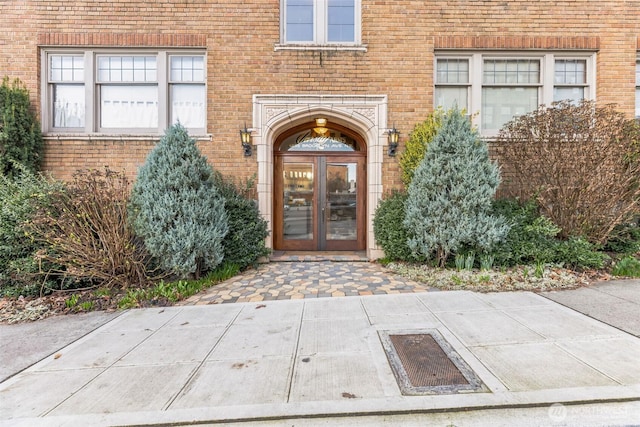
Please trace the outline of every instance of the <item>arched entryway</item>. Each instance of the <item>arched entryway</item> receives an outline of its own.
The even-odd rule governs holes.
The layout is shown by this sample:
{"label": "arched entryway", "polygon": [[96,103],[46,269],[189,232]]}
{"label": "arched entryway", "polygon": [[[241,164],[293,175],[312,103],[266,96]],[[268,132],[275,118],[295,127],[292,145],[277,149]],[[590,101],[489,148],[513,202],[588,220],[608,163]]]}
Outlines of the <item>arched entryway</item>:
{"label": "arched entryway", "polygon": [[277,225],[274,216],[276,210],[274,206],[276,190],[275,155],[277,144],[286,133],[303,124],[309,125],[318,117],[326,117],[329,123],[339,124],[359,135],[366,146],[366,186],[365,190],[366,204],[363,214],[365,215],[365,235],[366,254],[369,259],[377,259],[384,255],[381,249],[376,246],[373,230],[373,217],[383,192],[382,167],[387,149],[387,99],[386,95],[320,94],[301,95],[279,94],[254,94],[253,99],[253,117],[251,129],[258,164],[257,185],[259,209],[266,221],[271,232],[265,243],[270,249],[275,249],[275,232]]}
{"label": "arched entryway", "polygon": [[366,250],[366,151],[365,139],[355,131],[322,117],[296,126],[285,131],[276,138],[274,145],[273,241],[275,250],[302,250],[309,251]]}

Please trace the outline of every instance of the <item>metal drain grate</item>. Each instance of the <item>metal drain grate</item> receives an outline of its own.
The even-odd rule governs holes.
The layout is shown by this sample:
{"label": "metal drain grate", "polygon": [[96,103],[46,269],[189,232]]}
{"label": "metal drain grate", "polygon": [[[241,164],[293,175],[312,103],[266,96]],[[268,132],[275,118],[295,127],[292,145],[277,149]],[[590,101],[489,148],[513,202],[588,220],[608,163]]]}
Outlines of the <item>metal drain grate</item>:
{"label": "metal drain grate", "polygon": [[444,338],[435,330],[427,331],[404,331],[396,332],[380,331],[380,337],[397,381],[403,394],[408,395],[437,394],[454,393],[465,391],[484,391],[485,389],[481,381]]}

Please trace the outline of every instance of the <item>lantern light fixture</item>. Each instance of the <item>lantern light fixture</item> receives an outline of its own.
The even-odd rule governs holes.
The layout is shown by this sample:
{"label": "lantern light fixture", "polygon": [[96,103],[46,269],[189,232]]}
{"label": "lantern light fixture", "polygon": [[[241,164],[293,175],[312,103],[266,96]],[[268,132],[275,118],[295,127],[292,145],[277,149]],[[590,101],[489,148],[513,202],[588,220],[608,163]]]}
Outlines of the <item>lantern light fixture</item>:
{"label": "lantern light fixture", "polygon": [[315,133],[321,136],[323,136],[327,133],[329,129],[326,127],[327,123],[327,119],[325,118],[316,118],[315,121],[316,126],[313,129]]}
{"label": "lantern light fixture", "polygon": [[391,158],[396,156],[400,132],[396,129],[394,124],[392,128],[387,130],[388,144],[388,154]]}
{"label": "lantern light fixture", "polygon": [[253,147],[251,143],[252,138],[251,135],[251,130],[250,130],[246,127],[246,123],[245,123],[244,127],[245,128],[240,130],[240,134],[242,147],[244,151],[244,157],[248,157],[252,156]]}

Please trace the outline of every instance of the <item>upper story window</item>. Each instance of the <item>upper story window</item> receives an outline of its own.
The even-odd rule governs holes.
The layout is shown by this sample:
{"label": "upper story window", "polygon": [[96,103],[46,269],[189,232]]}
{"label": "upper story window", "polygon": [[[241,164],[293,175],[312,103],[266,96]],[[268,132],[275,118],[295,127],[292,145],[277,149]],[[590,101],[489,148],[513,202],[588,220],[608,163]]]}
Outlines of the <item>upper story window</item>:
{"label": "upper story window", "polygon": [[503,125],[515,117],[532,111],[542,104],[550,104],[555,101],[568,100],[576,102],[582,99],[591,99],[594,92],[593,54],[578,55],[544,54],[530,55],[478,53],[465,54],[440,54],[436,56],[435,79],[435,105],[448,109],[455,105],[471,114],[482,134],[488,136],[495,135]]}
{"label": "upper story window", "polygon": [[179,122],[195,134],[204,134],[206,130],[206,93],[205,58],[202,52],[166,51],[154,52],[102,51],[68,51],[44,51],[43,63],[47,68],[42,74],[46,77],[43,88],[47,98],[42,107],[43,126],[46,132],[160,134],[171,124]]}
{"label": "upper story window", "polygon": [[282,25],[282,39],[285,44],[309,44],[313,45],[360,44],[360,8],[361,0],[282,0],[282,15],[281,19]]}

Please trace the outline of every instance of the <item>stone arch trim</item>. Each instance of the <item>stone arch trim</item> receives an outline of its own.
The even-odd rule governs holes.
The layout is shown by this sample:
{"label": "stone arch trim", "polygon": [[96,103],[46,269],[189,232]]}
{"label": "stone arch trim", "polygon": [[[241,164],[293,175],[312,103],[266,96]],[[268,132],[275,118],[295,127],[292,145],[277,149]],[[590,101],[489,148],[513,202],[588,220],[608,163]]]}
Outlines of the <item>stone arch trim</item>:
{"label": "stone arch trim", "polygon": [[[386,131],[388,127],[387,118],[387,95],[253,95],[253,104],[252,135],[257,154],[258,170],[258,179],[257,186],[259,207],[262,214],[269,224],[269,229],[273,230],[273,178],[274,142],[279,134],[290,128],[321,116],[356,131],[364,138],[367,148],[367,201],[366,226],[367,254],[370,259],[382,257],[382,252],[376,247],[373,232],[373,215],[383,192],[382,175],[383,156],[387,144]],[[267,246],[272,247],[272,235],[267,238]]]}

